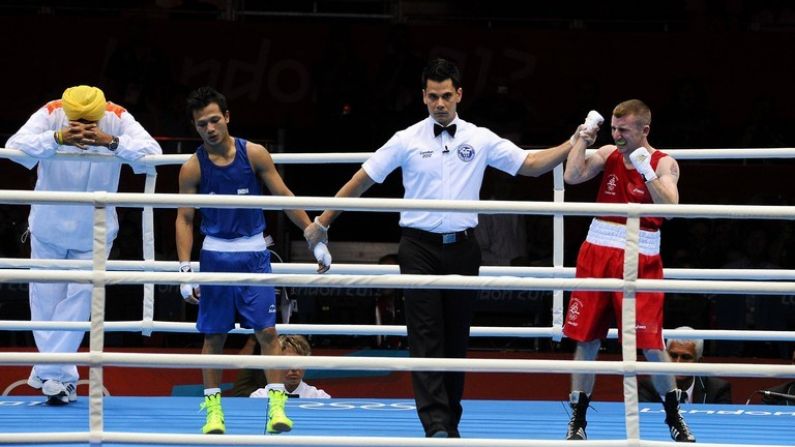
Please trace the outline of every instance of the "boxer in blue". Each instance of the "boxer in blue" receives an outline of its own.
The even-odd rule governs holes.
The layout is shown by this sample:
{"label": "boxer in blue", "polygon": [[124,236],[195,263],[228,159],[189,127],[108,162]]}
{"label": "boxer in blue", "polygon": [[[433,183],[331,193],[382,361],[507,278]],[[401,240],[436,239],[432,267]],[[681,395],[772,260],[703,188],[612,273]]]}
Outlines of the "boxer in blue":
{"label": "boxer in blue", "polygon": [[[225,97],[210,87],[202,87],[188,95],[187,106],[194,126],[203,141],[195,153],[181,168],[179,178],[179,193],[186,194],[260,195],[263,183],[272,195],[293,195],[280,176],[268,151],[263,146],[229,135],[228,125],[230,116]],[[204,336],[203,354],[222,354],[228,331],[234,328],[237,314],[242,327],[253,329],[263,355],[282,355],[275,327],[277,306],[273,287],[210,285],[200,287],[184,283],[180,288],[184,301],[199,305],[197,328]],[[204,236],[200,258],[202,272],[228,272],[271,273],[270,256],[263,234],[266,224],[262,210],[242,208],[201,208],[201,231]],[[265,433],[289,432],[294,424],[285,414],[286,395],[282,370],[267,370],[268,418]],[[203,369],[205,402],[200,406],[206,413],[205,434],[225,434],[225,422],[221,402],[220,384],[222,371],[218,369]],[[179,208],[176,223],[176,240],[181,272],[191,272],[190,258],[193,246],[194,208]],[[310,245],[318,261],[318,272],[323,273],[330,267],[331,257],[324,242]],[[293,223],[303,230],[311,223],[305,211],[292,209],[284,211]]]}

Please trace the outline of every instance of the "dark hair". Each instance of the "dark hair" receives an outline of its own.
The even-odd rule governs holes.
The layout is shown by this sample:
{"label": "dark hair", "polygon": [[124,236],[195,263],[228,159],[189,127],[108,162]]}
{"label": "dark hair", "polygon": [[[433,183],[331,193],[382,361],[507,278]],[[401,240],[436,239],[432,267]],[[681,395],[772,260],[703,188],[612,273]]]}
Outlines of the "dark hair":
{"label": "dark hair", "polygon": [[453,63],[445,59],[437,58],[430,61],[424,69],[422,73],[422,87],[424,90],[427,86],[427,81],[430,80],[437,82],[442,82],[448,79],[452,81],[453,86],[456,90],[461,87],[461,74],[457,66]]}
{"label": "dark hair", "polygon": [[191,92],[188,96],[186,102],[186,111],[192,122],[194,111],[203,109],[212,103],[216,103],[219,107],[222,114],[225,114],[228,110],[227,102],[225,96],[211,87],[207,86],[203,86]]}

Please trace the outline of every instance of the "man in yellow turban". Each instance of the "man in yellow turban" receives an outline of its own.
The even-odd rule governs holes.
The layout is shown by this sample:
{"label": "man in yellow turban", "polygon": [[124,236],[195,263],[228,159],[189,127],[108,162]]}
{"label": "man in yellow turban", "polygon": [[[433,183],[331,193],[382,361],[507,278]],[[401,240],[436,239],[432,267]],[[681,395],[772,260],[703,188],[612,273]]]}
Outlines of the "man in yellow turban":
{"label": "man in yellow turban", "polygon": [[62,105],[64,112],[70,121],[78,121],[82,120],[90,122],[98,122],[104,115],[107,104],[103,91],[98,88],[84,85],[68,88],[64,92],[62,98]]}
{"label": "man in yellow turban", "polygon": [[[6,142],[5,147],[22,151],[29,157],[15,160],[31,169],[37,165],[36,191],[98,191],[117,192],[122,164],[114,162],[64,160],[54,156],[60,153],[103,153],[131,164],[145,155],[162,154],[160,146],[140,124],[122,107],[107,101],[100,88],[82,85],[66,89],[61,99],[50,101],[34,113],[16,134]],[[93,221],[93,207],[83,205],[55,205],[32,204],[29,219],[32,259],[92,259]],[[90,318],[91,284],[59,283],[31,283],[29,289],[32,321],[86,321]],[[76,401],[76,385],[79,378],[76,365],[34,365],[28,382],[33,388],[41,389],[49,404],[61,405]],[[83,332],[33,331],[39,352],[76,352],[84,336]],[[107,207],[107,247],[108,253],[118,232],[118,219],[114,208]]]}

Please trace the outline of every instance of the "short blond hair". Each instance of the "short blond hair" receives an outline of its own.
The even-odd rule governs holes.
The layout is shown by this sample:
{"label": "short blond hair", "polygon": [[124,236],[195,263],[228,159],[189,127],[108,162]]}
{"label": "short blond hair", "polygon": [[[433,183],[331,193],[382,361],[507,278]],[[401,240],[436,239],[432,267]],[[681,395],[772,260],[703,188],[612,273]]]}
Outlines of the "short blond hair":
{"label": "short blond hair", "polygon": [[311,348],[306,338],[300,335],[279,335],[279,341],[282,351],[286,350],[290,348],[296,352],[296,354],[303,356],[307,356],[311,355]]}
{"label": "short blond hair", "polygon": [[638,123],[642,126],[650,125],[651,121],[651,113],[650,109],[643,101],[636,99],[630,99],[620,103],[613,109],[613,115],[617,118],[621,118],[625,116],[633,115],[638,118]]}

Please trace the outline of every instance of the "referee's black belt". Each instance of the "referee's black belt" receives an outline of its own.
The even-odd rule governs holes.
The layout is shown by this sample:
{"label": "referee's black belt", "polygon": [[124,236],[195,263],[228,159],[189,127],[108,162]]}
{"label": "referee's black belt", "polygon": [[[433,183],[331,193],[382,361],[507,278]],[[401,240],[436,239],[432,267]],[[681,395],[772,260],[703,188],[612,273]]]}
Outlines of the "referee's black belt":
{"label": "referee's black belt", "polygon": [[474,229],[470,228],[459,232],[441,233],[430,232],[413,228],[403,227],[402,230],[402,234],[408,237],[417,239],[436,244],[444,245],[457,243],[472,238]]}

